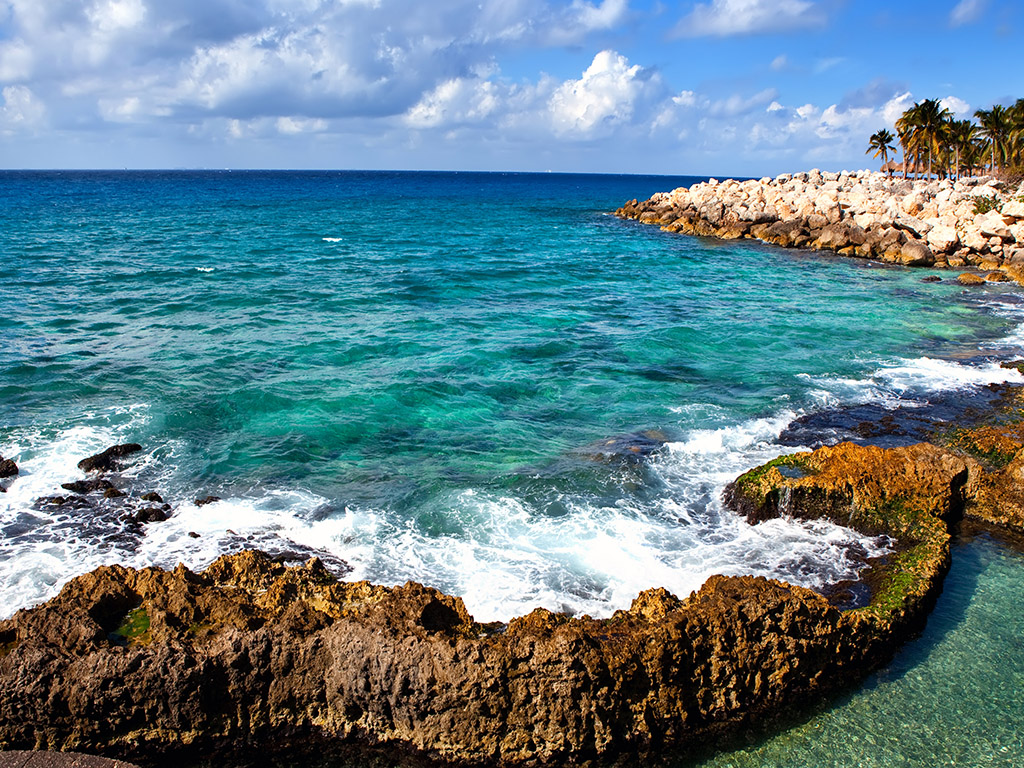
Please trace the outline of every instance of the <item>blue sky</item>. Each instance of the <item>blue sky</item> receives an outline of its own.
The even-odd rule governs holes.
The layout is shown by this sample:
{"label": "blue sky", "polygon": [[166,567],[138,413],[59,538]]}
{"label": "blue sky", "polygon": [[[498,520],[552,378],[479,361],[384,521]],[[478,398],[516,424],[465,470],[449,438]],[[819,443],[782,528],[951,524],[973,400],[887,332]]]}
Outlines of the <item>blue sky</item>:
{"label": "blue sky", "polygon": [[959,115],[1024,96],[1020,47],[1024,6],[1019,0],[939,0],[901,3],[840,0],[708,0],[699,3],[640,0],[29,0],[0,0],[0,168],[369,168],[609,172],[755,176],[814,167],[836,170],[878,164],[864,154],[868,136],[922,98],[938,98]]}

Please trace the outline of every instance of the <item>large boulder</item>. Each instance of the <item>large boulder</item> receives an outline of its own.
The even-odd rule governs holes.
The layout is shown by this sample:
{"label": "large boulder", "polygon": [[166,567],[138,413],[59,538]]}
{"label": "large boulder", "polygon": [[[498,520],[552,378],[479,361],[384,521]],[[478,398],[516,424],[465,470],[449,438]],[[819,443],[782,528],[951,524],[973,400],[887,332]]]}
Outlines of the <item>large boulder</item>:
{"label": "large boulder", "polygon": [[954,251],[960,241],[956,230],[953,226],[943,225],[937,225],[929,231],[927,238],[927,243],[932,252],[945,254]]}
{"label": "large boulder", "polygon": [[935,256],[925,243],[911,241],[902,245],[898,258],[900,263],[906,266],[931,266],[935,264]]}

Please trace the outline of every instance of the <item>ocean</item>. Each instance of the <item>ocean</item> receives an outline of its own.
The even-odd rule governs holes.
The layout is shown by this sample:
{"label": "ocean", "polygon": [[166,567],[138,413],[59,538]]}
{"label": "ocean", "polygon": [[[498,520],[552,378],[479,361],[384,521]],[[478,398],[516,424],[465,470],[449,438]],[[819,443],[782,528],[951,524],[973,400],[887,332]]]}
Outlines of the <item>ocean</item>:
{"label": "ocean", "polygon": [[[862,561],[850,552],[882,553],[888,544],[830,523],[775,520],[751,527],[721,505],[721,489],[738,474],[777,455],[839,436],[842,421],[827,414],[915,411],[976,396],[988,383],[1020,383],[1022,374],[999,363],[1024,352],[1024,298],[1015,284],[966,289],[950,281],[922,283],[927,272],[770,247],[753,241],[721,242],[672,235],[609,215],[622,202],[704,180],[690,177],[483,173],[182,171],[178,172],[0,172],[0,454],[16,460],[22,472],[0,496],[0,616],[52,597],[68,579],[104,563],[203,567],[220,554],[251,546],[278,553],[316,554],[345,577],[394,585],[412,579],[460,596],[478,621],[504,621],[538,607],[601,618],[627,606],[640,590],[661,585],[684,597],[713,573],[767,575],[814,588],[855,576]],[[131,527],[102,508],[62,509],[36,502],[82,476],[75,463],[108,445],[138,441],[144,450],[116,482],[133,494],[156,490],[173,508],[169,520]],[[1022,564],[1008,555],[999,577],[1021,580]],[[795,420],[814,428],[786,431]]]}

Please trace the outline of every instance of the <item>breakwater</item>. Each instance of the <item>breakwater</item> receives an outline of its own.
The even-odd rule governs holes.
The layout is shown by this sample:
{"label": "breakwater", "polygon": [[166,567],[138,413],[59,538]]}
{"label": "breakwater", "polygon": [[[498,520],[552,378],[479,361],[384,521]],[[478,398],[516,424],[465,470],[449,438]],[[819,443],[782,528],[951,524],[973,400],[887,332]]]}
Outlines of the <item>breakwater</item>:
{"label": "breakwater", "polygon": [[656,194],[644,201],[632,200],[616,211],[617,216],[660,226],[665,231],[727,239],[751,238],[782,246],[834,251],[844,256],[872,259],[909,266],[945,268],[977,267],[993,282],[1019,278],[1024,270],[1024,184],[1020,189],[991,178],[934,181],[894,179],[878,172],[828,173],[812,171],[756,180],[713,180]]}

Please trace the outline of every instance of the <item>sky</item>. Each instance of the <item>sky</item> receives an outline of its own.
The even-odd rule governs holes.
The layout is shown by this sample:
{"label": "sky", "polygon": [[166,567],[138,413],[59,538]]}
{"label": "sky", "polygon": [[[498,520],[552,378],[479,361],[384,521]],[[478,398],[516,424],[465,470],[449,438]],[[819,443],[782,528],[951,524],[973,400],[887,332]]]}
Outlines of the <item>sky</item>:
{"label": "sky", "polygon": [[1024,96],[1021,0],[706,0],[700,3],[651,0],[0,0],[0,168],[281,168],[530,171],[758,176],[814,168],[834,170],[876,167],[880,162],[865,154],[869,134],[892,123],[913,102],[938,97],[958,117]]}

